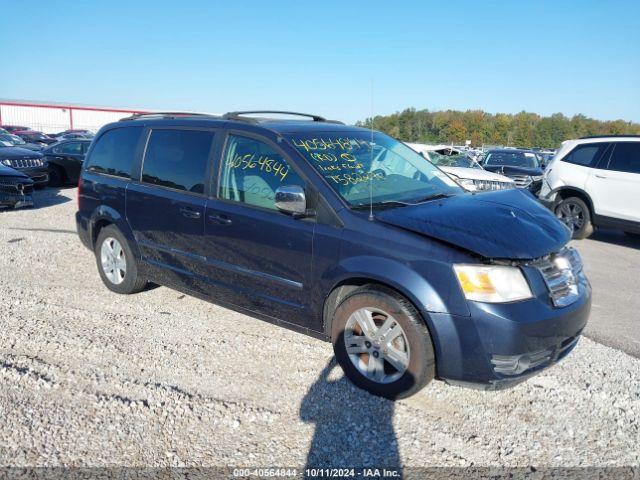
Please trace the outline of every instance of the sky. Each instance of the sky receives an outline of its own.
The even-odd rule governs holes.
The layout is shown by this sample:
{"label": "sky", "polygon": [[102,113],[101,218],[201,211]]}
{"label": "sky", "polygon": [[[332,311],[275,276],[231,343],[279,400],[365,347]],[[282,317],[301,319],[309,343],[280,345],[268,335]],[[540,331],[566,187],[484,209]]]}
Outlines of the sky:
{"label": "sky", "polygon": [[436,110],[451,109],[514,113],[524,110],[547,115],[558,112],[568,115],[580,113],[602,120],[620,119],[640,122],[640,0],[472,1],[240,1],[138,1],[50,2],[30,0],[27,8],[9,0],[1,0],[0,39],[4,54],[0,63],[0,98],[50,101],[161,110],[185,110],[218,113],[247,109],[272,109],[302,111],[350,122],[409,108]]}

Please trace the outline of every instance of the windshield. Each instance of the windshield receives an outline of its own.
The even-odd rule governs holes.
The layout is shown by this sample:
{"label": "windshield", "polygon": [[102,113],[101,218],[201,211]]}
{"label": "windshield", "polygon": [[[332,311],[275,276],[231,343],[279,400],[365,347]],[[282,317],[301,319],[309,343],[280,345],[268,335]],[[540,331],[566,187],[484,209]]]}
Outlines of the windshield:
{"label": "windshield", "polygon": [[379,132],[374,132],[373,140],[370,132],[356,130],[346,133],[323,132],[312,135],[292,134],[288,137],[291,143],[326,180],[331,187],[346,201],[353,207],[370,204],[370,189],[372,203],[396,202],[413,203],[426,200],[431,197],[461,193],[461,188],[443,172],[438,169],[413,150],[402,143]]}
{"label": "windshield", "polygon": [[23,145],[27,143],[20,137],[16,135],[8,135],[9,139],[16,145]]}
{"label": "windshield", "polygon": [[48,138],[43,134],[39,133],[30,133],[24,135],[34,140],[40,140]]}
{"label": "windshield", "polygon": [[511,166],[532,168],[536,168],[539,166],[535,154],[526,152],[513,151],[515,152],[489,152],[485,159],[485,164],[489,166]]}
{"label": "windshield", "polygon": [[7,134],[0,134],[0,141],[10,143],[8,144],[15,145],[23,145],[27,142],[25,142],[19,137],[15,135]]}
{"label": "windshield", "polygon": [[475,161],[464,154],[447,155],[443,155],[436,152],[429,152],[428,155],[431,162],[440,167],[453,167],[476,168],[481,168]]}

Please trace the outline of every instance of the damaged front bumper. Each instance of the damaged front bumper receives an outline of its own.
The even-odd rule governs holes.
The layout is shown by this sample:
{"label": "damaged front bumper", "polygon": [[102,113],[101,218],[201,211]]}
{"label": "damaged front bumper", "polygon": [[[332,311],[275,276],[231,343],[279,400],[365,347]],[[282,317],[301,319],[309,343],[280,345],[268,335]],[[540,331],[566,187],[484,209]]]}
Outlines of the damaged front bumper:
{"label": "damaged front bumper", "polygon": [[451,384],[486,390],[497,390],[511,387],[527,379],[563,359],[576,345],[587,322],[591,305],[591,288],[584,275],[580,276],[578,295],[571,304],[563,307],[555,306],[546,289],[540,276],[529,273],[528,277],[534,292],[541,292],[530,300],[500,304],[469,302],[471,316],[461,316],[446,314],[428,314],[434,331],[437,377]]}
{"label": "damaged front bumper", "polygon": [[12,207],[16,208],[34,206],[33,195],[33,182],[29,179],[17,177],[0,177],[0,206],[5,207]]}

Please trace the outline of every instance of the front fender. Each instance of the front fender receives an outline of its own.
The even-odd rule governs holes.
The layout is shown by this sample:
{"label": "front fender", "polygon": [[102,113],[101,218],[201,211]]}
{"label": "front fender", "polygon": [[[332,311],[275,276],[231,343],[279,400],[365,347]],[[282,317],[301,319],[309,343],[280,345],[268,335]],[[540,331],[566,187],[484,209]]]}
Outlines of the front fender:
{"label": "front fender", "polygon": [[[451,336],[451,318],[467,320],[470,315],[470,311],[464,298],[460,298],[459,288],[454,277],[445,273],[451,269],[443,263],[438,265],[434,263],[433,274],[435,278],[431,281],[405,264],[389,259],[372,256],[360,256],[343,259],[329,275],[334,282],[332,288],[326,293],[326,297],[339,285],[357,279],[360,284],[365,279],[384,284],[394,289],[411,301],[419,311],[431,335],[436,355],[436,364],[439,364],[445,350],[451,348],[458,348],[456,336]],[[331,325],[325,325],[325,331],[329,337]],[[438,288],[433,284],[439,283]]]}
{"label": "front fender", "polygon": [[343,283],[351,278],[367,278],[377,282],[385,284],[399,291],[421,310],[429,312],[448,312],[445,301],[430,283],[422,276],[403,264],[392,260],[371,256],[359,256],[342,260],[338,265],[336,274],[338,279],[336,285]]}

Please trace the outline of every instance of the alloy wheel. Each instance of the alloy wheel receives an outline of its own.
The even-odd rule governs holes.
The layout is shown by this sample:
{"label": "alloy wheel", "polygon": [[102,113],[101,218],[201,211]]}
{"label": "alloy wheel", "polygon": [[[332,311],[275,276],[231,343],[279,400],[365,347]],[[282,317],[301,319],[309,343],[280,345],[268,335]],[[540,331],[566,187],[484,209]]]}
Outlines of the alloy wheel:
{"label": "alloy wheel", "polygon": [[102,244],[100,257],[103,271],[108,280],[115,285],[117,285],[123,282],[125,277],[127,268],[124,250],[118,240],[112,237],[106,237]]}
{"label": "alloy wheel", "polygon": [[410,357],[409,343],[406,334],[395,318],[386,312],[373,308],[361,308],[350,315],[345,326],[344,340],[347,353],[352,363],[363,376],[372,381],[383,384],[391,383],[399,379],[406,371],[409,365]]}
{"label": "alloy wheel", "polygon": [[584,212],[581,206],[572,202],[562,202],[556,210],[556,216],[574,232],[579,231],[584,225]]}

